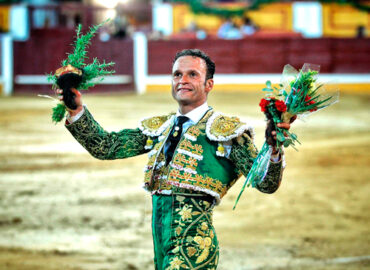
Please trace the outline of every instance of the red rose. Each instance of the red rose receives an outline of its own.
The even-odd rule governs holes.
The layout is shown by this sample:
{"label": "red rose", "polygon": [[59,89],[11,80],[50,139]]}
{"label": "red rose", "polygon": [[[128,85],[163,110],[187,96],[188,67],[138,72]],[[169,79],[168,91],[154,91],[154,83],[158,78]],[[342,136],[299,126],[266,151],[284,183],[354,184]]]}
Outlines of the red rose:
{"label": "red rose", "polygon": [[[313,100],[311,100],[311,97],[307,95],[305,98],[305,100],[306,104],[304,105],[308,106],[317,103]],[[318,110],[316,109],[318,108],[313,108],[308,111],[312,112]]]}
{"label": "red rose", "polygon": [[260,108],[261,106],[261,111],[264,112],[266,112],[266,108],[270,102],[270,101],[265,99],[261,99],[260,103],[259,104]]}
{"label": "red rose", "polygon": [[277,100],[276,102],[275,100],[275,105],[277,110],[281,112],[285,112],[287,110],[287,106],[286,105],[283,101],[279,100]]}
{"label": "red rose", "polygon": [[[306,96],[305,99],[306,103],[306,107],[307,106],[317,103],[313,100],[312,101],[310,96]],[[317,108],[313,107],[315,108],[313,108],[308,111],[312,112],[317,110]]]}
{"label": "red rose", "polygon": [[[311,100],[308,105],[311,105],[317,103],[315,101]],[[312,112],[317,110],[317,108],[315,107],[311,109],[308,111]]]}

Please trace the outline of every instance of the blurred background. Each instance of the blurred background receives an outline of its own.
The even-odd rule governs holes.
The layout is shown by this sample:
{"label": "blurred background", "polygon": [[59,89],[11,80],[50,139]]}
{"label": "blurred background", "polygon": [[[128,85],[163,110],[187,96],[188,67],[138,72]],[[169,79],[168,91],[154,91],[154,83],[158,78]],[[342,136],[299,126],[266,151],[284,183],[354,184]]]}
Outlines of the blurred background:
{"label": "blurred background", "polygon": [[298,69],[305,63],[321,65],[319,81],[324,82],[329,93],[340,92],[340,102],[302,121],[296,121],[292,128],[302,143],[297,152],[289,148],[285,151],[288,165],[279,191],[269,196],[250,189],[244,194],[235,212],[231,209],[245,179],[240,179],[215,210],[214,221],[221,247],[219,270],[264,269],[370,269],[370,213],[369,209],[370,175],[370,41],[370,1],[325,0],[321,1],[227,0],[220,1],[172,0],[90,0],[70,1],[44,0],[0,1],[0,269],[152,269],[151,208],[150,196],[140,189],[146,157],[141,156],[126,160],[100,161],[93,159],[68,133],[62,124],[54,125],[51,121],[51,110],[55,101],[39,98],[38,94],[54,95],[45,74],[55,71],[72,47],[76,26],[81,23],[85,31],[92,25],[110,19],[99,31],[89,50],[89,56],[115,62],[115,74],[107,77],[101,84],[84,93],[84,101],[99,122],[108,130],[136,128],[141,118],[175,111],[177,107],[170,94],[172,60],[176,52],[186,48],[199,48],[209,54],[216,64],[215,88],[209,97],[209,105],[226,114],[239,116],[255,127],[257,147],[262,146],[265,122],[257,104],[263,96],[262,89],[266,80],[279,83],[284,65],[289,64]]}

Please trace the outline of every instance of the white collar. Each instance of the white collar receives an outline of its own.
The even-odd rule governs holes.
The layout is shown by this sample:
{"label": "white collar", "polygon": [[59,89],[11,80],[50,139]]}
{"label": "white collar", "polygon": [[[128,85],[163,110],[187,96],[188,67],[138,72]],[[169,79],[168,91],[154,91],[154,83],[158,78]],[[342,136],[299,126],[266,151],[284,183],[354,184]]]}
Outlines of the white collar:
{"label": "white collar", "polygon": [[[209,109],[207,102],[204,103],[198,107],[189,112],[182,116],[185,116],[189,118],[194,124],[197,124],[202,118]],[[176,114],[176,117],[181,116],[183,115],[178,110]]]}

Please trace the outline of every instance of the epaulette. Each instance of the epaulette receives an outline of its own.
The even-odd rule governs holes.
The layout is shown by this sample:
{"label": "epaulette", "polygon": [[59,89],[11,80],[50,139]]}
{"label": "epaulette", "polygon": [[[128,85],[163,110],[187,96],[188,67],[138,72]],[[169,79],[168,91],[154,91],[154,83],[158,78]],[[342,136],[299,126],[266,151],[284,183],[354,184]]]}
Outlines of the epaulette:
{"label": "epaulette", "polygon": [[243,122],[237,117],[231,117],[223,115],[219,112],[215,112],[208,120],[206,126],[206,133],[208,138],[213,141],[217,141],[221,142],[224,141],[228,141],[234,138],[238,137],[244,133],[247,132],[253,141],[254,134],[253,127],[250,126]]}
{"label": "epaulette", "polygon": [[143,133],[144,134],[151,137],[156,137],[161,135],[172,122],[175,116],[176,115],[172,113],[172,114],[161,116],[156,116],[142,119],[139,124],[139,128]]}

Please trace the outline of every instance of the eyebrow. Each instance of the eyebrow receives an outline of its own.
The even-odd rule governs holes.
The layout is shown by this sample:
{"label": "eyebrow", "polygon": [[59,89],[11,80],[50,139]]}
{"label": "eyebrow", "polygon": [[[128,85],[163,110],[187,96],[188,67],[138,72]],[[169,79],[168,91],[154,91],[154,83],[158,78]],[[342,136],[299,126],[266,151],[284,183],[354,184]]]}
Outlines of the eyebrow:
{"label": "eyebrow", "polygon": [[[189,72],[194,72],[200,74],[200,72],[194,69],[192,69],[188,71],[187,72],[191,73]],[[171,73],[174,74],[178,72],[180,73],[184,73],[179,70],[176,70]]]}

